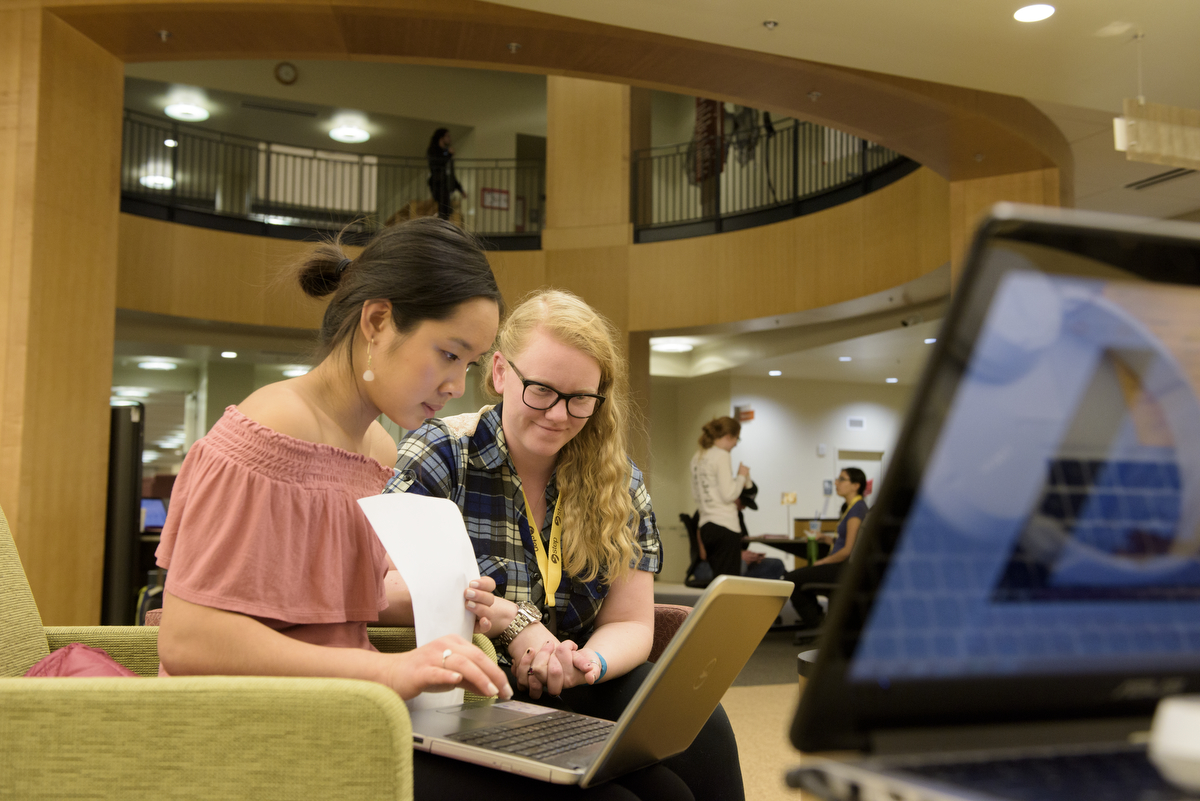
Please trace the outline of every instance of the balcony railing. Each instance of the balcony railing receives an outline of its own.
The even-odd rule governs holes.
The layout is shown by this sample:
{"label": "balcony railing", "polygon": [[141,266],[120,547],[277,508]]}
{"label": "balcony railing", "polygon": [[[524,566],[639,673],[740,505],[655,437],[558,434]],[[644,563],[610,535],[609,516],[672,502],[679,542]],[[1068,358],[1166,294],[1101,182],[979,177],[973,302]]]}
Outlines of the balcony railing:
{"label": "balcony railing", "polygon": [[730,136],[697,140],[687,143],[636,151],[632,159],[631,204],[636,241],[646,242],[734,230],[796,216],[858,197],[912,171],[917,165],[896,152],[837,130],[794,120],[781,125],[759,127]]}
{"label": "balcony railing", "polygon": [[[318,150],[236,136],[125,111],[120,188],[127,205],[151,205],[216,219],[241,220],[292,230],[286,236],[310,234],[312,230],[337,230],[350,225],[350,231],[368,235],[409,205],[433,202],[427,182],[429,170],[424,158],[405,158]],[[513,246],[538,246],[545,183],[543,163],[508,159],[455,159],[455,173],[465,192],[454,199],[464,227],[494,242],[508,238]]]}

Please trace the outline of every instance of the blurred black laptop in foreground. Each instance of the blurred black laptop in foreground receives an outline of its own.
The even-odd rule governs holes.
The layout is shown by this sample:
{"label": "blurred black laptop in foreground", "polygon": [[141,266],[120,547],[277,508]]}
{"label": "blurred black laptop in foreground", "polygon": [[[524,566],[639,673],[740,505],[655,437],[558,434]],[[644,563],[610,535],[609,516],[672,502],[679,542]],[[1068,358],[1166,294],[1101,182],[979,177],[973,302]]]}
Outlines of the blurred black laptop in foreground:
{"label": "blurred black laptop in foreground", "polygon": [[827,798],[1016,799],[1187,798],[1162,779],[1144,754],[1145,731],[1160,697],[1200,688],[1200,226],[1001,204],[979,230],[941,334],[913,400],[886,479],[838,593],[790,737],[802,751],[865,751],[865,759],[805,758],[788,780]]}

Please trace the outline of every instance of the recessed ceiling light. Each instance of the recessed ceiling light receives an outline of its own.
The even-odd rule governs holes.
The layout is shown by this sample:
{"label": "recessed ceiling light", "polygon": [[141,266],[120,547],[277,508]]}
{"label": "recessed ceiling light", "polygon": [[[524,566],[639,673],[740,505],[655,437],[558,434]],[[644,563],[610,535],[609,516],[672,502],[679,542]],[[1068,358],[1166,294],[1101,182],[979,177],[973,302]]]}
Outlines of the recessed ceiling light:
{"label": "recessed ceiling light", "polygon": [[225,351],[220,354],[222,358],[228,359],[232,359],[237,358],[238,353],[231,351]]}
{"label": "recessed ceiling light", "polygon": [[924,340],[924,344],[933,344],[937,342],[936,338],[931,337],[929,338],[925,338]]}
{"label": "recessed ceiling light", "polygon": [[839,359],[840,362],[848,362],[852,361],[852,357],[848,356],[840,356]]}
{"label": "recessed ceiling light", "polygon": [[154,450],[145,450],[142,454],[142,462],[149,462],[156,461],[159,457],[159,452]]}
{"label": "recessed ceiling light", "polygon": [[198,105],[187,103],[176,103],[166,106],[164,113],[171,118],[182,121],[191,122],[200,122],[208,119],[210,115],[208,110]]}
{"label": "recessed ceiling light", "polygon": [[150,394],[148,389],[136,387],[114,387],[112,391],[117,396],[125,398],[148,398]]}
{"label": "recessed ceiling light", "polygon": [[689,343],[678,341],[663,341],[650,344],[653,351],[667,353],[681,353],[693,351],[694,346]]}
{"label": "recessed ceiling light", "polygon": [[151,370],[168,371],[177,369],[177,365],[175,363],[164,361],[146,361],[137,363],[140,369]]}
{"label": "recessed ceiling light", "polygon": [[773,377],[777,377],[782,375],[782,371],[778,370],[770,370],[768,374],[768,375]]}
{"label": "recessed ceiling light", "polygon": [[169,190],[173,188],[175,184],[174,180],[168,176],[156,175],[143,176],[139,179],[139,183],[147,188],[159,190]]}
{"label": "recessed ceiling light", "polygon": [[1045,4],[1035,4],[1020,8],[1014,14],[1015,19],[1022,22],[1034,22],[1041,21],[1050,17],[1056,12],[1053,6]]}
{"label": "recessed ceiling light", "polygon": [[886,383],[893,384],[898,383],[899,379],[894,377],[890,377],[885,379]]}
{"label": "recessed ceiling light", "polygon": [[173,139],[166,139],[163,143],[166,147],[173,148],[178,146],[178,141]]}
{"label": "recessed ceiling light", "polygon": [[110,398],[110,407],[134,407],[140,405],[138,401],[129,399],[123,399],[113,397],[115,398]]}
{"label": "recessed ceiling light", "polygon": [[290,378],[302,376],[310,372],[311,368],[306,366],[297,366],[295,367],[291,367],[283,371],[283,375]]}
{"label": "recessed ceiling light", "polygon": [[360,127],[351,125],[341,125],[330,130],[329,135],[334,140],[345,143],[360,143],[370,140],[370,135],[367,131]]}

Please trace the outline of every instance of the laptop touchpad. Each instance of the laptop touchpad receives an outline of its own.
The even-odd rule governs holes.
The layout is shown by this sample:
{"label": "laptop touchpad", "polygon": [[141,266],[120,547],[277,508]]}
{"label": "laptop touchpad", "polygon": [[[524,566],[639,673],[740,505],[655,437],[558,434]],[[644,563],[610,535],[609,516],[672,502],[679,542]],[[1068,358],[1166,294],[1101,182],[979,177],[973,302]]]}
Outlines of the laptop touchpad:
{"label": "laptop touchpad", "polygon": [[438,709],[441,713],[453,715],[459,718],[491,723],[500,723],[528,717],[528,713],[519,711],[507,710],[495,704],[488,705],[457,707]]}

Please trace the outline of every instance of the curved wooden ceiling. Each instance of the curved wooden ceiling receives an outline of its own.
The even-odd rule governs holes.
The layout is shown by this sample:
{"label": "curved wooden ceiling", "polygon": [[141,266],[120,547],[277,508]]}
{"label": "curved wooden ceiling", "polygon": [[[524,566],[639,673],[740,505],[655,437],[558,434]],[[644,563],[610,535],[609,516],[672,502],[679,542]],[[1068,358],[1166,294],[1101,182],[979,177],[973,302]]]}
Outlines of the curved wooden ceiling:
{"label": "curved wooden ceiling", "polygon": [[[126,62],[194,59],[281,58],[379,59],[524,71],[606,80],[732,101],[825,124],[875,141],[905,154],[952,181],[1058,167],[1064,188],[1072,185],[1072,156],[1064,136],[1041,112],[1020,98],[845,68],[470,0],[352,0],[335,4],[216,2],[100,4],[82,0],[78,3],[46,5],[47,9]],[[171,32],[164,42],[157,32]]]}

